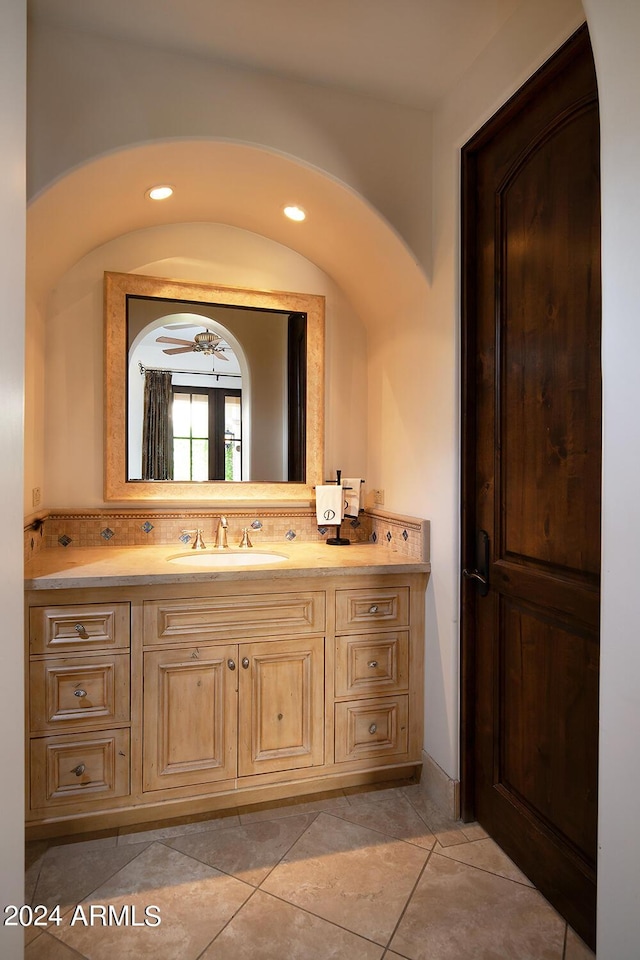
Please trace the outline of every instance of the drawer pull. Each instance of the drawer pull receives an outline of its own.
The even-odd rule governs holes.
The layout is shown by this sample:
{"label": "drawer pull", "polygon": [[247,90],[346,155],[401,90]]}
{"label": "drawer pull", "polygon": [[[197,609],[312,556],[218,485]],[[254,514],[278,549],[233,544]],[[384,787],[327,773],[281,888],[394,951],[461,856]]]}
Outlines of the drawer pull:
{"label": "drawer pull", "polygon": [[79,777],[84,773],[86,768],[84,763],[80,763],[74,768],[73,768],[72,772],[78,777]]}
{"label": "drawer pull", "polygon": [[232,671],[236,669],[236,664],[234,660],[230,658],[229,658],[227,662],[228,668]]}
{"label": "drawer pull", "polygon": [[74,628],[78,635],[82,636],[86,636],[88,635],[86,630],[83,624],[79,623],[77,623]]}
{"label": "drawer pull", "polygon": [[74,695],[75,697],[82,698],[87,696],[87,692],[83,689],[79,689],[74,691]]}
{"label": "drawer pull", "polygon": [[368,667],[373,669],[377,668],[378,664],[378,660],[373,660],[368,662]]}
{"label": "drawer pull", "polygon": [[372,723],[369,728],[369,733],[373,735],[377,732],[377,725],[374,723]]}
{"label": "drawer pull", "polygon": [[242,666],[244,669],[248,669],[250,663],[249,658],[245,657],[243,657],[242,662]]}
{"label": "drawer pull", "polygon": [[379,608],[377,604],[372,604],[369,609],[369,614],[375,614],[377,613]]}

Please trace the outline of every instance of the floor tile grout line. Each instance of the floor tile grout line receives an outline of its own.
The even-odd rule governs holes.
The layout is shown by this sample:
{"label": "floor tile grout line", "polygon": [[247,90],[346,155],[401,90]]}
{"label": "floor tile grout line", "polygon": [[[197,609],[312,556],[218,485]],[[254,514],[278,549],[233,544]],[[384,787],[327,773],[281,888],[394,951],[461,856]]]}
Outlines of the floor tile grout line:
{"label": "floor tile grout line", "polygon": [[[56,942],[61,943],[69,950],[80,960],[90,960],[85,953],[81,953],[72,946],[71,946],[64,941],[56,937],[52,937]],[[41,937],[37,937],[25,946],[25,955],[31,944],[41,940]],[[42,931],[42,933],[45,937],[48,932],[51,937],[52,936],[47,929]]]}
{"label": "floor tile grout line", "polygon": [[33,908],[36,904],[35,902],[36,898],[36,893],[42,870],[44,859],[49,849],[48,846],[39,859],[39,861],[36,879],[33,887],[33,891],[30,902],[30,906]]}
{"label": "floor tile grout line", "polygon": [[[517,880],[511,877],[506,877],[502,874],[476,864],[471,864],[466,861],[462,861],[450,856],[443,852],[435,850],[431,851],[437,856],[441,856],[451,861],[480,871],[489,875],[497,877],[519,885],[526,889],[539,893],[542,898],[548,903],[549,902],[531,882],[525,883],[523,881]],[[470,844],[475,843],[480,841],[469,841]]]}
{"label": "floor tile grout line", "polygon": [[212,945],[233,920],[244,908],[254,896],[258,888],[254,887],[249,895],[243,903],[237,908],[211,940],[195,958],[194,956],[194,960],[200,960],[204,954]]}
{"label": "floor tile grout line", "polygon": [[174,853],[178,853],[182,856],[192,860],[201,865],[216,871],[224,876],[242,883],[252,888],[252,892],[260,888],[250,881],[241,878],[225,870],[218,866],[214,866],[193,853],[186,853],[174,847],[170,846],[169,840],[179,838],[166,838],[166,839],[155,841],[165,846]]}
{"label": "floor tile grout line", "polygon": [[[327,813],[328,816],[331,816],[341,820],[342,822],[361,827],[386,837],[390,840],[407,843],[419,849],[426,850],[430,849],[405,838],[398,837],[378,828],[356,822],[356,821],[349,820],[337,813],[329,813],[326,811],[320,811]],[[434,847],[437,839],[433,833]]]}
{"label": "floor tile grout line", "polygon": [[411,901],[432,857],[434,851],[429,851],[424,864],[418,875],[404,906],[393,929],[385,948],[385,952],[390,950],[393,939],[403,919]]}
{"label": "floor tile grout line", "polygon": [[[119,841],[121,836],[123,837],[152,832],[155,830],[161,830],[164,828],[156,828],[150,827],[148,831],[143,830],[122,834],[118,833],[116,847],[121,848],[129,846],[133,846],[137,843],[144,842],[152,842],[176,838],[187,835],[196,835],[202,833],[206,833],[214,831],[220,831],[232,828],[240,825],[240,818],[238,814],[235,814],[239,822],[219,827],[213,827],[209,830],[188,831],[182,834],[176,834],[170,837],[158,837],[148,841],[140,840],[129,843],[123,842],[122,845]],[[216,818],[211,818],[211,821],[196,821],[199,822],[215,822]],[[190,826],[193,824],[185,824],[181,826]]]}
{"label": "floor tile grout line", "polygon": [[[68,910],[61,914],[62,919],[66,917],[81,904],[88,900],[106,883],[113,879],[114,876],[127,866],[134,862],[154,841],[149,841],[144,844],[144,850],[141,850],[125,864],[116,868],[112,873],[102,879],[98,885],[82,896],[76,904],[69,906]],[[37,888],[34,894],[34,899]],[[113,849],[118,849],[114,847]]]}
{"label": "floor tile grout line", "polygon": [[384,950],[384,944],[374,940],[363,934],[355,931],[323,916],[315,913],[307,907],[301,905],[288,900],[281,896],[270,891],[264,890],[259,888],[260,892],[267,896],[277,900],[286,905],[302,912],[349,934]]}
{"label": "floor tile grout line", "polygon": [[[230,878],[246,884],[257,891],[295,844],[307,831],[315,821],[320,812],[316,812],[313,818],[298,837],[292,842],[276,863],[269,869],[267,874],[262,879],[258,885],[255,884],[223,869],[219,866],[214,866],[207,861],[203,860],[195,853],[188,853],[171,846],[171,841],[180,839],[180,837],[165,838],[154,841],[162,844],[169,849],[212,869],[216,870],[220,873]],[[312,816],[311,812],[300,816]],[[290,818],[275,818],[277,820],[286,819]],[[261,823],[274,821],[258,821]],[[223,831],[214,831],[217,834]]]}
{"label": "floor tile grout line", "polygon": [[313,825],[322,811],[317,811],[313,816],[313,818],[307,826],[297,838],[293,841],[282,855],[278,861],[268,872],[263,878],[257,888],[262,890],[262,886],[271,875],[276,868],[281,864],[283,860],[295,845],[308,831]]}
{"label": "floor tile grout line", "polygon": [[[460,821],[451,820],[449,826],[443,830],[435,830],[413,802],[410,797],[403,793],[403,795],[410,804],[416,813],[423,821],[434,835],[438,832],[440,833],[449,832],[458,832],[464,836],[463,828],[457,825]],[[465,839],[461,842],[474,842],[465,837]]]}

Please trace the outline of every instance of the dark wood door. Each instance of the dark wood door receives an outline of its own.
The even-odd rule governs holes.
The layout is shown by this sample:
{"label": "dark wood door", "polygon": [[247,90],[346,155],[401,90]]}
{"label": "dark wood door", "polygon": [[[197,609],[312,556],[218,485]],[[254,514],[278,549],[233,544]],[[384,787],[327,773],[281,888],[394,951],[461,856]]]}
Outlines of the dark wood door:
{"label": "dark wood door", "polygon": [[479,530],[488,534],[487,594],[478,579],[463,578],[463,816],[476,817],[586,941],[594,944],[597,787],[601,432],[599,207],[599,127],[595,75],[588,35],[584,28],[467,144],[463,152],[464,294],[463,560],[468,573],[484,565],[476,546]]}

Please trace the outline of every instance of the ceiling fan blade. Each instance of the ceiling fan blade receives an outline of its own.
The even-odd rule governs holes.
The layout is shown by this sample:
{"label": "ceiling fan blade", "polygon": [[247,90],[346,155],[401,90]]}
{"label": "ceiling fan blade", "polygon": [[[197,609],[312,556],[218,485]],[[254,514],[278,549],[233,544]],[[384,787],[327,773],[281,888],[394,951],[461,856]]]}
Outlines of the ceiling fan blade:
{"label": "ceiling fan blade", "polygon": [[193,348],[193,341],[189,341],[182,339],[178,339],[170,337],[161,336],[156,339],[156,343],[172,343]]}
{"label": "ceiling fan blade", "polygon": [[184,353],[193,352],[193,346],[186,346],[182,347],[168,349],[164,349],[162,352],[167,355],[175,355]]}
{"label": "ceiling fan blade", "polygon": [[216,350],[213,351],[213,356],[218,358],[219,359],[227,361],[230,359],[221,352]]}

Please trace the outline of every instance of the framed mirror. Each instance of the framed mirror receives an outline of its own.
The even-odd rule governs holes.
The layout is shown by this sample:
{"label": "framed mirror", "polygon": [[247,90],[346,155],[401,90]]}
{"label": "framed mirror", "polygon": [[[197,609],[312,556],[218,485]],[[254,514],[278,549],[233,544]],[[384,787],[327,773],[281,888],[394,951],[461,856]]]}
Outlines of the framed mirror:
{"label": "framed mirror", "polygon": [[314,499],[313,487],[322,481],[324,442],[324,297],[306,294],[239,289],[208,284],[109,272],[104,276],[105,358],[105,501],[221,502],[231,504],[249,501],[308,503]]}

